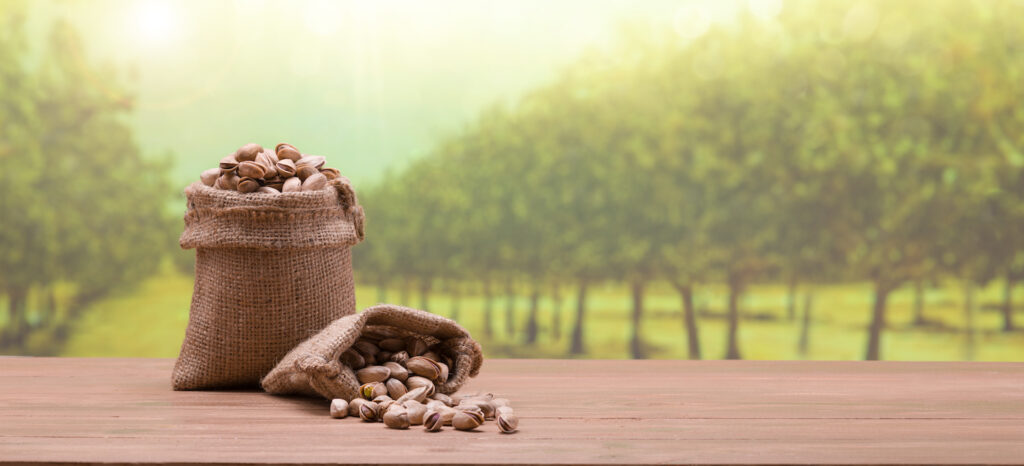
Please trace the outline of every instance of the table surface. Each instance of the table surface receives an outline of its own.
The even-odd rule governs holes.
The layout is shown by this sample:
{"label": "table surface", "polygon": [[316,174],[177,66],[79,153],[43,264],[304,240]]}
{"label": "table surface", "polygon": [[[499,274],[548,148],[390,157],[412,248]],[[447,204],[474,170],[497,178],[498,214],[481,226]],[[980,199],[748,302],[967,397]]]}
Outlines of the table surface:
{"label": "table surface", "polygon": [[257,391],[174,392],[170,388],[171,359],[81,359],[0,357],[0,463],[295,463],[299,464],[366,463],[436,464],[441,463],[689,463],[762,464],[797,463],[1024,463],[1024,363],[1005,363],[502,360],[489,360],[463,391],[488,391],[510,399],[520,419],[520,433],[500,435],[492,421],[476,432],[446,430],[431,434],[418,427],[405,431],[387,429],[383,424],[330,418],[326,400],[271,396]]}

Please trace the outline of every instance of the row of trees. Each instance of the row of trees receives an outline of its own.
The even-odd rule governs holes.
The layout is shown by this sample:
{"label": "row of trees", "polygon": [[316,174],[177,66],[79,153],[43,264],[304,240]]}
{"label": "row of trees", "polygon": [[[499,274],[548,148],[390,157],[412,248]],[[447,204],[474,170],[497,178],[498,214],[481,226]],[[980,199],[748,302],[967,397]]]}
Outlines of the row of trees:
{"label": "row of trees", "polygon": [[[133,100],[118,84],[113,70],[92,65],[85,59],[78,34],[64,22],[54,25],[45,48],[32,51],[25,35],[26,4],[6,1],[0,5],[0,167],[0,292],[5,299],[8,317],[0,335],[0,349],[20,351],[33,328],[45,328],[60,333],[82,307],[115,289],[149,276],[174,243],[175,224],[165,208],[172,191],[165,177],[167,163],[144,160],[125,119]],[[36,296],[34,309],[29,309],[30,296]]]}
{"label": "row of trees", "polygon": [[702,358],[693,300],[694,288],[713,281],[729,286],[727,359],[742,357],[737,337],[741,297],[751,282],[787,282],[792,292],[824,282],[868,281],[874,289],[864,358],[880,359],[888,296],[899,287],[952,276],[965,287],[965,315],[973,312],[972,290],[997,278],[1005,279],[1004,330],[1015,329],[1010,291],[1024,273],[1024,108],[1024,5],[1016,2],[928,1],[898,2],[787,2],[776,21],[766,22],[742,14],[734,27],[716,27],[693,41],[681,41],[670,31],[627,29],[617,47],[583,57],[549,85],[532,92],[511,108],[495,107],[421,159],[360,194],[368,215],[367,242],[356,249],[359,278],[381,288],[418,289],[424,298],[441,282],[457,294],[465,287],[477,285],[484,295],[484,333],[494,332],[494,297],[525,286],[532,302],[522,338],[526,344],[536,341],[539,295],[571,285],[576,289],[576,313],[570,351],[584,353],[587,288],[607,280],[628,284],[632,294],[632,356],[646,357],[642,330],[645,290],[655,280],[669,281],[679,293],[690,357]]}

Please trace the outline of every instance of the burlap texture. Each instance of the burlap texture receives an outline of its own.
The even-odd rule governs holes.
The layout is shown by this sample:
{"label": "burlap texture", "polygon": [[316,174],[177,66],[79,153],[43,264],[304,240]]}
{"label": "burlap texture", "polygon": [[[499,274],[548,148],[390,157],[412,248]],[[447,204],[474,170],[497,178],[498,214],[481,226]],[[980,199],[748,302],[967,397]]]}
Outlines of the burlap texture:
{"label": "burlap texture", "polygon": [[438,391],[447,394],[455,393],[469,378],[477,375],[483,362],[481,347],[465,329],[454,321],[425,311],[395,305],[381,304],[366,309],[355,315],[346,316],[336,320],[320,332],[297,346],[262,380],[261,385],[268,393],[282,395],[297,394],[311,396],[321,396],[327,399],[340,398],[350,400],[357,397],[360,385],[352,369],[340,361],[340,356],[364,333],[386,331],[423,338],[430,344],[439,342],[440,351],[449,355],[454,361],[448,380],[438,386]]}
{"label": "burlap texture", "polygon": [[171,378],[174,390],[249,387],[257,387],[261,378],[291,349],[338,318],[356,312],[350,247],[362,239],[363,212],[347,179],[333,181],[331,188],[315,192],[285,193],[274,195],[219,190],[197,183],[186,188],[187,208],[184,231],[179,239],[182,248],[196,248],[195,282],[186,334]]}

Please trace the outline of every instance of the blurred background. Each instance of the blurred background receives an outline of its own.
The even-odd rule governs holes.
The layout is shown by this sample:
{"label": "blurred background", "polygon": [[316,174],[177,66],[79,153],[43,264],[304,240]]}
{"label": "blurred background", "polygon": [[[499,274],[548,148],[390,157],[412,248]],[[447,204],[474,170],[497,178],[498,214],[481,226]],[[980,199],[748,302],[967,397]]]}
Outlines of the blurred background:
{"label": "blurred background", "polygon": [[479,338],[490,357],[1024,360],[1020,283],[1024,271],[1024,2],[1007,0],[795,1],[318,1],[0,0],[0,354],[176,357],[188,318],[194,251],[179,250],[185,186],[244,142],[290,142],[304,152],[323,155],[354,182],[367,214],[367,240],[354,249],[359,307],[394,301],[455,318]]}

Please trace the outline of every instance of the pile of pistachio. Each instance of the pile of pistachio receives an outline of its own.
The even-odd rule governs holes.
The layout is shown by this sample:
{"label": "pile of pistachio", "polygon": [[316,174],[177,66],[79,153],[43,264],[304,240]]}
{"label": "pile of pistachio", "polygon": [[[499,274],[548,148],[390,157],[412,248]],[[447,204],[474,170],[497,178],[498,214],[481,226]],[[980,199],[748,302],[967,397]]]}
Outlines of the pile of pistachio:
{"label": "pile of pistachio", "polygon": [[438,391],[438,385],[447,381],[453,360],[435,347],[431,348],[422,340],[416,337],[375,339],[371,338],[360,339],[340,356],[341,362],[352,368],[361,384],[359,396],[350,402],[343,399],[333,399],[330,406],[330,415],[335,418],[357,416],[365,422],[382,422],[389,428],[404,429],[422,424],[427,432],[438,432],[445,426],[451,426],[459,430],[474,430],[488,420],[495,420],[500,433],[514,433],[518,427],[518,420],[507,399],[495,397],[489,393],[444,395]]}
{"label": "pile of pistachio", "polygon": [[258,144],[250,143],[241,147],[233,153],[221,159],[219,167],[208,169],[201,174],[201,183],[214,188],[249,193],[256,192],[270,194],[278,194],[282,192],[314,191],[325,188],[329,181],[339,177],[340,173],[336,168],[324,168],[325,160],[323,156],[301,154],[294,146],[284,143],[278,144],[275,150],[265,149]]}

